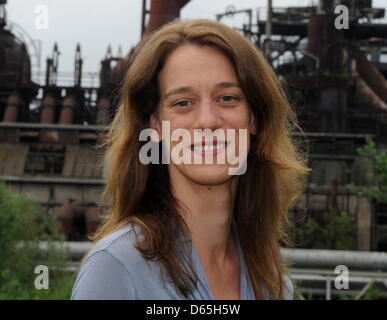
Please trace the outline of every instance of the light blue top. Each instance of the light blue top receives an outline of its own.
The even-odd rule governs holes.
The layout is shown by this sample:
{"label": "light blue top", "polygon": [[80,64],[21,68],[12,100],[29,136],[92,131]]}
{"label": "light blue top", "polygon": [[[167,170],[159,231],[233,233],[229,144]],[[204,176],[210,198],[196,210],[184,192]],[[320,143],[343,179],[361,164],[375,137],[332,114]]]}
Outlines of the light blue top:
{"label": "light blue top", "polygon": [[[81,267],[73,287],[71,298],[73,300],[161,300],[175,300],[186,299],[178,290],[170,278],[166,277],[164,282],[161,275],[158,262],[146,260],[134,246],[137,240],[135,236],[141,234],[139,226],[127,225],[97,242],[88,255]],[[190,247],[192,252],[192,262],[198,278],[197,287],[188,299],[193,300],[213,300],[206,276],[200,262],[200,259],[192,243]],[[241,300],[254,300],[255,296],[249,278],[243,254],[239,241],[239,236],[235,237],[240,258],[241,273],[240,278],[240,294]],[[289,278],[285,275],[285,300],[293,300],[293,287]],[[177,240],[191,243],[190,238],[186,236]],[[233,222],[233,236],[237,235],[237,228]],[[189,258],[185,257],[183,262],[186,266]]]}

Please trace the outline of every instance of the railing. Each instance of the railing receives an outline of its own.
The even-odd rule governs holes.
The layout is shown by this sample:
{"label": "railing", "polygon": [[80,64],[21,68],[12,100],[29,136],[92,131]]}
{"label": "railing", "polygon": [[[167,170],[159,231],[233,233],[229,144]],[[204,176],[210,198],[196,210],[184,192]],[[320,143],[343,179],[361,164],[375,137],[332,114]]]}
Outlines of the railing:
{"label": "railing", "polygon": [[338,275],[334,270],[314,269],[295,269],[291,268],[290,271],[292,278],[296,283],[296,291],[297,295],[300,300],[306,300],[307,295],[313,295],[324,298],[326,300],[331,300],[333,296],[339,297],[342,296],[352,296],[354,300],[358,300],[364,297],[370,290],[373,284],[378,284],[385,289],[378,293],[378,298],[387,298],[387,273],[383,272],[361,271],[349,271],[348,284],[348,289],[337,289],[334,284]]}
{"label": "railing", "polygon": [[[81,87],[85,88],[99,88],[100,84],[99,72],[83,72],[81,79]],[[75,79],[74,72],[68,71],[63,71],[57,73],[56,80],[56,85],[59,86],[70,87],[75,85]],[[46,74],[44,72],[36,71],[32,73],[33,78],[39,85],[44,86],[45,84],[45,78]]]}
{"label": "railing", "polygon": [[[301,13],[297,11],[297,7],[308,7],[311,9],[315,9],[317,5],[318,1],[319,0],[311,0],[307,1],[303,1],[301,4],[292,6],[293,12],[291,10],[289,13],[289,7],[273,7],[273,12],[274,18],[276,13],[281,13],[285,15],[283,16],[291,17],[291,13],[297,16],[301,16]],[[255,10],[257,10],[257,14],[256,21],[266,21],[268,14],[268,8],[266,7],[259,7]],[[372,23],[375,24],[383,24],[387,23],[387,18],[386,16],[383,18],[371,19]],[[369,23],[367,19],[363,18],[359,20],[359,24],[365,24]],[[289,21],[284,20],[284,22],[294,22],[294,20],[287,20]],[[380,7],[376,7],[377,10]],[[300,22],[300,19],[298,19],[298,22]]]}

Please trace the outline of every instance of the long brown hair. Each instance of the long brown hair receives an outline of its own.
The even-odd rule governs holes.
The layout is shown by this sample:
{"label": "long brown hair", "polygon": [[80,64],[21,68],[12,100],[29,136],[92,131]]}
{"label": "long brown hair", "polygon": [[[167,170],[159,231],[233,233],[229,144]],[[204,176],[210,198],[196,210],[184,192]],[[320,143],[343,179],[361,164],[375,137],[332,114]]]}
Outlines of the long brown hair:
{"label": "long brown hair", "polygon": [[139,160],[139,151],[143,144],[138,138],[141,130],[149,127],[150,115],[156,112],[159,102],[158,75],[169,53],[183,44],[210,45],[222,51],[232,62],[251,111],[255,115],[257,132],[252,138],[246,173],[240,177],[234,211],[234,215],[254,292],[257,299],[264,299],[264,287],[273,299],[283,299],[283,275],[287,273],[287,269],[281,258],[280,244],[287,242],[288,210],[303,193],[308,172],[305,154],[301,152],[299,144],[290,134],[295,130],[300,130],[296,117],[276,76],[257,47],[236,31],[220,23],[205,18],[181,22],[172,22],[144,38],[133,52],[122,88],[121,101],[109,130],[103,138],[102,145],[106,149],[104,166],[106,178],[106,183],[99,206],[103,221],[91,239],[97,241],[128,223],[134,223],[141,226],[145,238],[135,245],[146,259],[157,259],[167,272],[181,293],[186,297],[193,288],[196,280],[183,268],[176,245],[179,234],[188,229],[179,213],[179,204],[172,194],[167,166],[163,164],[143,165]]}

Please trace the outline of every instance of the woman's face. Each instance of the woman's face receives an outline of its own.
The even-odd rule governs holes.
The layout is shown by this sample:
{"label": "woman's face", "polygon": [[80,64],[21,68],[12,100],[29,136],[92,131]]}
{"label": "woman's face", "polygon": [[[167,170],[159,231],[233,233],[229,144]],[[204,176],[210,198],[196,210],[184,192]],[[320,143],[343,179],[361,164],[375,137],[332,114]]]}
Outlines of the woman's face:
{"label": "woman's face", "polygon": [[[161,137],[162,121],[169,121],[171,134],[177,129],[185,129],[189,134],[190,140],[171,141],[167,143],[169,152],[180,143],[180,150],[179,155],[183,155],[183,163],[176,164],[172,157],[169,167],[170,175],[182,176],[200,185],[218,185],[232,179],[233,175],[230,175],[230,169],[242,165],[233,163],[238,156],[245,157],[250,145],[250,135],[255,133],[254,120],[250,114],[247,102],[230,60],[218,49],[211,47],[204,47],[188,44],[175,49],[167,58],[159,76],[160,100],[157,115],[151,115],[151,126],[159,131]],[[194,135],[194,130],[203,130],[209,129],[205,135],[199,137]],[[241,135],[240,129],[245,129],[245,135]],[[245,147],[246,154],[241,155],[243,149]],[[209,158],[213,158],[212,164],[209,164]],[[235,155],[232,162],[230,155]],[[239,162],[245,161],[240,157]]]}

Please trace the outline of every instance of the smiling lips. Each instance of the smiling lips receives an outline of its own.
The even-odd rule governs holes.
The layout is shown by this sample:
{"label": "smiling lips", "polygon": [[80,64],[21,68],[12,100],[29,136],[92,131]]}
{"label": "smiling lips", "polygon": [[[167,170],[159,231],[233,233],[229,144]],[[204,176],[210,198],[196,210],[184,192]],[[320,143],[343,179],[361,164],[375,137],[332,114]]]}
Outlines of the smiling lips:
{"label": "smiling lips", "polygon": [[222,142],[217,142],[215,139],[213,142],[207,141],[208,142],[203,141],[202,143],[192,144],[190,147],[191,150],[198,154],[203,156],[210,155],[216,155],[218,154],[227,147],[230,143],[226,141]]}

